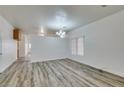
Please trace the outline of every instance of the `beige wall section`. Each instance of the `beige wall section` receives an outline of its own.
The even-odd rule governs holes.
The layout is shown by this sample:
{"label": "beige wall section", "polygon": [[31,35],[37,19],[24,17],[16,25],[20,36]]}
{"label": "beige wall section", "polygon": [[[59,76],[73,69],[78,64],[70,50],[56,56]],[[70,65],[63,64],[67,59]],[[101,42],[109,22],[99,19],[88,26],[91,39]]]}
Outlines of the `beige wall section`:
{"label": "beige wall section", "polygon": [[7,22],[4,18],[0,16],[0,32],[2,40],[2,54],[0,58],[0,74],[2,72],[14,62],[17,58],[17,45],[15,40],[13,40],[13,26]]}
{"label": "beige wall section", "polygon": [[18,46],[19,50],[19,58],[24,57],[25,57],[25,35],[23,34],[21,34],[21,38],[19,42],[19,48]]}
{"label": "beige wall section", "polygon": [[25,59],[28,55],[30,51],[29,47],[30,41],[30,36],[26,34],[24,34],[22,32],[21,37],[21,38],[19,42],[19,58],[24,58],[25,56]]}

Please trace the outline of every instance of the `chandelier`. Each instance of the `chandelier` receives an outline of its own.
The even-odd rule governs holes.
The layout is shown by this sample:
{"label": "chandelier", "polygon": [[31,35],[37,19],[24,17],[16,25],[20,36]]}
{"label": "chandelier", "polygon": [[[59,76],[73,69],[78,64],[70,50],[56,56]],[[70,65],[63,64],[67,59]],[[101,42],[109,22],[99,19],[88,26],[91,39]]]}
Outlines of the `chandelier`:
{"label": "chandelier", "polygon": [[56,36],[57,34],[60,38],[64,38],[66,34],[66,32],[61,29],[60,30],[56,32]]}

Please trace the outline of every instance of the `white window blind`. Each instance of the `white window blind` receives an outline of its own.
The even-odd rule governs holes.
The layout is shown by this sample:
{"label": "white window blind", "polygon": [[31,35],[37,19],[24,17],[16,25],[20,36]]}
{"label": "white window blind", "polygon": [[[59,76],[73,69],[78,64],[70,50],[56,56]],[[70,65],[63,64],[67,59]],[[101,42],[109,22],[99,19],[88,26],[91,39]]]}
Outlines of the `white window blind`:
{"label": "white window blind", "polygon": [[78,55],[83,56],[84,54],[84,42],[83,37],[78,37],[80,38],[75,38],[71,40],[71,49],[72,55]]}
{"label": "white window blind", "polygon": [[81,37],[77,39],[77,55],[83,56],[84,54],[84,48],[83,41],[84,43],[83,38],[84,37]]}

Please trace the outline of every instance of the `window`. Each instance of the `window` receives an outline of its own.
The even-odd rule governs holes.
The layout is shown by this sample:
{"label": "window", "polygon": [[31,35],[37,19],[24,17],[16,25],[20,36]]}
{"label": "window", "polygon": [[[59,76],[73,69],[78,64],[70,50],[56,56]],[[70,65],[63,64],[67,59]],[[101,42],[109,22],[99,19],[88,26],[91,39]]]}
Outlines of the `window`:
{"label": "window", "polygon": [[71,49],[72,55],[78,55],[83,56],[84,54],[84,42],[83,37],[78,37],[80,38],[75,38],[71,40]]}
{"label": "window", "polygon": [[84,54],[84,50],[83,41],[83,37],[79,38],[77,40],[77,55],[83,56]]}

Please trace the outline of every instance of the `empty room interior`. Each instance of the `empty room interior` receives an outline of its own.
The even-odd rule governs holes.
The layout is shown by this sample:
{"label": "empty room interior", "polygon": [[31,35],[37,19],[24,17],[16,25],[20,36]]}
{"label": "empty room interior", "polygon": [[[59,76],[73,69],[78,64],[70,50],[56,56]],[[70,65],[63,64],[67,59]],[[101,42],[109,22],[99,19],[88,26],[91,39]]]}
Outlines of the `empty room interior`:
{"label": "empty room interior", "polygon": [[0,8],[0,87],[124,87],[124,5],[19,5],[1,5]]}

